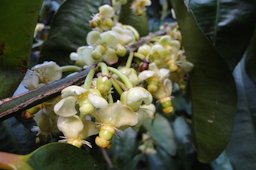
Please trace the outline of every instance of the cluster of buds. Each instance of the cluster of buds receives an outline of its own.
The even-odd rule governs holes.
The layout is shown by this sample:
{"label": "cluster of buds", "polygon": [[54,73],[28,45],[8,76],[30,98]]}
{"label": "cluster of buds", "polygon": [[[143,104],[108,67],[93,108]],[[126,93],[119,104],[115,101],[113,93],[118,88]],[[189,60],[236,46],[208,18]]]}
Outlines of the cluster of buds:
{"label": "cluster of buds", "polygon": [[[94,16],[91,23],[100,23],[98,24],[93,24],[96,25],[92,31],[88,33],[87,38],[87,42],[88,46],[83,46],[78,48],[76,52],[71,53],[70,56],[71,60],[76,61],[76,64],[81,66],[85,66],[85,65],[89,66],[103,61],[110,65],[114,64],[118,62],[118,58],[126,55],[127,51],[125,46],[135,42],[139,38],[139,34],[133,27],[125,25],[118,23],[114,23],[110,18],[114,16],[114,11],[112,7],[108,5],[105,5],[99,8],[99,13]],[[106,19],[110,19],[111,23],[111,27],[109,27],[102,29],[102,25]],[[98,17],[100,19],[94,19]]]}

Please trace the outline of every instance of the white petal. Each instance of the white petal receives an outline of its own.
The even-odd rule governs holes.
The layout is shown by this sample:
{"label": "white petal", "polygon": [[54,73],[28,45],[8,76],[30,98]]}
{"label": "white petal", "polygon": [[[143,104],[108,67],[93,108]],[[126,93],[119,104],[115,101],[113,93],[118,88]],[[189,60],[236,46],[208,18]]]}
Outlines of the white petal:
{"label": "white petal", "polygon": [[89,92],[88,99],[92,104],[95,108],[104,108],[108,106],[108,103],[104,98],[94,94],[90,93]]}
{"label": "white petal", "polygon": [[169,78],[170,74],[170,73],[169,69],[167,69],[163,68],[159,70],[160,75],[159,75],[161,80],[168,78]]}
{"label": "white petal", "polygon": [[150,70],[144,70],[146,71],[142,71],[139,75],[139,79],[142,81],[143,81],[153,76],[154,76],[155,72]]}
{"label": "white petal", "polygon": [[62,76],[62,72],[60,66],[58,66],[55,62],[51,61],[49,62],[44,62],[43,64],[39,64],[33,67],[32,70],[36,72],[38,74],[39,80],[43,83],[48,83],[52,82],[56,80],[59,80]]}
{"label": "white petal", "polygon": [[80,132],[82,131],[84,127],[83,123],[78,116],[65,117],[61,117],[61,115],[58,119],[57,124],[58,129],[63,132],[64,136],[68,138],[75,138],[79,137]]}
{"label": "white petal", "polygon": [[64,98],[70,96],[76,96],[81,94],[85,92],[86,91],[83,87],[74,85],[70,86],[69,86],[62,90],[62,96],[61,94],[62,98]]}
{"label": "white petal", "polygon": [[135,87],[133,88],[132,88],[127,91],[126,98],[126,104],[130,107],[135,111],[137,111],[142,103],[144,103],[148,105],[149,103],[150,105],[153,99],[151,94],[145,89],[141,87]]}
{"label": "white petal", "polygon": [[71,96],[68,97],[64,98],[57,103],[54,107],[54,112],[58,115],[63,117],[67,117],[75,115],[77,112],[75,108],[76,100],[77,99]]}

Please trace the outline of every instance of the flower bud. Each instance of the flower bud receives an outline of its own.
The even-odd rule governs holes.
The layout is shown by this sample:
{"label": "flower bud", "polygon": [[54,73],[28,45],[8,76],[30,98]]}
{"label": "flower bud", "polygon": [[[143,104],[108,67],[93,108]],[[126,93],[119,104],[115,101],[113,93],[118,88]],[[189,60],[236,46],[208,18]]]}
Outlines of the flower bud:
{"label": "flower bud", "polygon": [[101,76],[97,78],[96,83],[96,87],[100,92],[102,95],[102,96],[106,96],[109,92],[112,87],[112,83],[111,80],[110,80],[105,76]]}
{"label": "flower bud", "polygon": [[99,8],[99,13],[102,18],[110,18],[114,16],[114,11],[112,7],[108,5],[104,5]]}
{"label": "flower bud", "polygon": [[125,47],[123,45],[119,44],[117,46],[116,53],[117,55],[122,57],[125,56],[125,55],[127,51]]}
{"label": "flower bud", "polygon": [[100,38],[100,32],[98,31],[90,31],[87,35],[87,39],[86,40],[88,45],[93,46],[95,46],[99,44]]}
{"label": "flower bud", "polygon": [[107,125],[103,125],[100,130],[99,135],[100,138],[103,138],[109,141],[111,140],[113,135],[114,135],[115,131],[114,127]]}
{"label": "flower bud", "polygon": [[107,140],[103,138],[100,138],[98,135],[95,139],[95,141],[96,145],[102,148],[109,148],[111,146],[110,141]]}
{"label": "flower bud", "polygon": [[149,53],[151,49],[151,47],[149,45],[145,44],[141,46],[140,46],[138,50],[138,54],[139,53],[145,56],[146,57]]}
{"label": "flower bud", "polygon": [[173,111],[173,105],[172,107],[171,97],[164,97],[166,98],[162,98],[159,100],[162,107],[162,109],[165,114],[165,115],[170,116]]}

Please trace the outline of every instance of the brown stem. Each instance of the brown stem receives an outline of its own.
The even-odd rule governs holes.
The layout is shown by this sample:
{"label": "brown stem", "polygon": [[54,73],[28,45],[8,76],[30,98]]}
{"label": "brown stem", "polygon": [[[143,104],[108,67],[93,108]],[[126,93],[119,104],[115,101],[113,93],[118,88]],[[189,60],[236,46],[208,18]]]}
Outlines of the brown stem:
{"label": "brown stem", "polygon": [[82,71],[77,74],[70,76],[54,82],[50,84],[43,86],[40,88],[33,90],[21,95],[13,97],[0,100],[0,119],[2,118],[6,118],[18,112],[20,112],[43,102],[53,97],[58,95],[61,91],[64,88],[73,84],[80,85],[83,83],[89,69],[87,69]]}

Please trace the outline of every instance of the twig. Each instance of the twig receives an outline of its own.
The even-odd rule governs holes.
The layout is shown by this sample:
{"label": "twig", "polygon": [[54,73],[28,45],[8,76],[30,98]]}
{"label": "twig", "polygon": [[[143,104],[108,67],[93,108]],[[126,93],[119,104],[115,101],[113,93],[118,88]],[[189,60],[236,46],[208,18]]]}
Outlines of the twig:
{"label": "twig", "polygon": [[109,157],[109,156],[105,149],[101,149],[102,154],[107,164],[109,169],[113,169],[113,164],[110,158]]}
{"label": "twig", "polygon": [[57,95],[61,92],[62,89],[73,84],[80,85],[83,83],[89,69],[87,69],[82,71],[77,74],[70,76],[54,82],[50,84],[43,86],[40,88],[33,90],[21,95],[13,97],[0,100],[0,119],[9,117],[18,112],[23,111],[27,109],[43,102]]}

